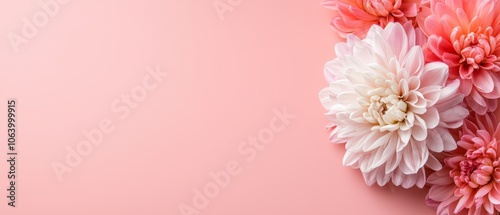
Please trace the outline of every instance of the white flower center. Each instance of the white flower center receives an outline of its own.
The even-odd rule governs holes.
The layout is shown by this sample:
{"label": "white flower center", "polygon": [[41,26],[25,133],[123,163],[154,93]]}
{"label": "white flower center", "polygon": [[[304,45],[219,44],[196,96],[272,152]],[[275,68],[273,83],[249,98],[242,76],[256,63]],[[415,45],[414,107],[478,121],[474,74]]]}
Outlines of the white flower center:
{"label": "white flower center", "polygon": [[[408,107],[407,103],[403,99],[401,95],[399,95],[398,85],[395,81],[389,80],[384,81],[387,85],[376,88],[368,91],[369,101],[369,105],[366,112],[363,115],[366,120],[374,124],[377,124],[381,126],[397,124],[405,120]],[[393,87],[386,87],[391,86]]]}
{"label": "white flower center", "polygon": [[371,103],[368,109],[368,114],[372,115],[377,120],[379,125],[383,126],[385,125],[396,124],[404,120],[406,115],[407,108],[407,104],[398,97],[400,96],[392,95],[382,97],[375,95],[370,98]]}

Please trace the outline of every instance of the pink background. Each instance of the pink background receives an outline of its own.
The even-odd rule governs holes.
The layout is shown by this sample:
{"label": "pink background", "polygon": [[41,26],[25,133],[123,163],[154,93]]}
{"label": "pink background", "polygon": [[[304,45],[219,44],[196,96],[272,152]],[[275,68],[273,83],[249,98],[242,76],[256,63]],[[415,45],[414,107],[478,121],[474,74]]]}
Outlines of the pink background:
{"label": "pink background", "polygon": [[[318,91],[327,85],[323,78],[323,64],[333,57],[333,44],[338,40],[327,24],[333,13],[321,7],[318,0],[282,1],[246,0],[220,0],[233,10],[224,14],[222,22],[213,6],[213,0],[187,1],[147,0],[123,1],[71,0],[59,9],[27,44],[19,45],[19,54],[14,52],[7,35],[11,32],[21,35],[24,17],[29,19],[42,10],[38,3],[50,0],[1,0],[0,6],[0,88],[0,140],[6,140],[6,100],[13,97],[18,99],[18,199],[16,208],[7,207],[7,184],[6,141],[0,141],[0,214],[145,214],[180,215],[179,206],[183,204],[193,207],[194,188],[201,190],[213,181],[208,173],[222,171],[232,160],[239,163],[240,173],[230,177],[230,183],[219,191],[199,213],[205,215],[307,214],[324,215],[336,214],[385,215],[389,214],[422,215],[435,213],[424,204],[425,190],[366,186],[359,171],[342,166],[343,146],[330,144],[324,128],[327,123],[317,97]],[[115,130],[105,135],[102,143],[59,181],[51,165],[55,162],[64,164],[68,146],[74,148],[85,138],[81,131],[98,128],[102,119],[111,119]],[[147,77],[146,67],[156,65],[169,74],[156,88],[147,92],[147,97],[123,120],[109,107],[123,94],[128,94]],[[274,138],[248,162],[249,155],[240,153],[238,149],[243,142],[268,129],[270,121],[277,116],[273,111],[285,108],[296,117],[279,132],[273,132]]]}

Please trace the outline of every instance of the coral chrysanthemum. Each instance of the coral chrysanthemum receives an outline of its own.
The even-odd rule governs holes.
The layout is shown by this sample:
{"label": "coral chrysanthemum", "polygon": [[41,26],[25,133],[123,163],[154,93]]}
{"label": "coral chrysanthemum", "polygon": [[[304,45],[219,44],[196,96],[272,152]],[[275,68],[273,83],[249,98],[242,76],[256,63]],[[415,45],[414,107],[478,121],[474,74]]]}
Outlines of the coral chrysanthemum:
{"label": "coral chrysanthemum", "polygon": [[427,202],[429,206],[437,208],[437,214],[466,214],[475,215],[498,214],[500,210],[500,156],[498,147],[500,139],[500,127],[497,127],[498,123],[494,115],[490,113],[483,115],[472,113],[465,121],[459,136],[458,148],[444,159],[444,168],[441,170],[430,175],[428,179],[431,188],[427,196]]}
{"label": "coral chrysanthemum", "polygon": [[327,111],[326,115],[331,123],[328,128],[332,129],[330,141],[336,143],[346,143],[346,153],[343,161],[344,165],[360,169],[367,183],[371,185],[376,182],[382,186],[391,181],[396,185],[400,185],[406,188],[414,186],[423,187],[425,183],[425,165],[434,170],[441,170],[441,164],[430,152],[450,151],[456,149],[456,143],[447,128],[457,128],[461,126],[464,118],[468,115],[468,111],[460,105],[464,96],[457,93],[459,81],[446,84],[449,68],[442,62],[425,63],[421,46],[425,41],[425,37],[409,23],[402,25],[398,23],[389,23],[385,29],[375,25],[370,29],[365,39],[361,40],[352,34],[347,37],[347,43],[337,43],[335,47],[337,58],[325,64],[325,76],[330,85],[320,92],[320,100]]}
{"label": "coral chrysanthemum", "polygon": [[353,33],[359,37],[364,37],[369,28],[374,24],[379,25],[383,28],[389,23],[396,22],[403,24],[411,20],[415,28],[417,24],[417,16],[422,10],[420,7],[422,0],[324,0],[323,5],[327,8],[338,11],[338,15],[331,19],[331,27],[341,36],[345,38],[349,33]]}
{"label": "coral chrysanthemum", "polygon": [[424,22],[419,24],[423,31],[428,37],[428,46],[426,57],[428,61],[434,61],[438,60],[446,63],[450,68],[449,80],[453,80],[457,79],[460,80],[460,92],[466,94],[465,101],[476,113],[484,114],[488,111],[493,111],[497,108],[500,95],[500,72],[500,0],[432,0],[430,4],[432,15],[426,18]]}

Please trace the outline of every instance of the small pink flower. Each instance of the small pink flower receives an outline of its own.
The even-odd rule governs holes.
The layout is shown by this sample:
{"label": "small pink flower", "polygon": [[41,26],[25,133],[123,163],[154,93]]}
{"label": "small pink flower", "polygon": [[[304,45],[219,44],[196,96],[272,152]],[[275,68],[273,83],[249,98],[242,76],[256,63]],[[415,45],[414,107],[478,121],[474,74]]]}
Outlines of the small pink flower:
{"label": "small pink flower", "polygon": [[[352,33],[361,38],[365,36],[369,28],[374,24],[379,25],[383,28],[390,22],[398,22],[403,24],[411,20],[415,27],[417,27],[416,17],[422,11],[421,2],[428,2],[425,0],[324,0],[323,5],[330,9],[337,10],[339,14],[331,20],[331,26],[341,36],[345,38],[347,34]],[[429,13],[425,13],[424,16]]]}
{"label": "small pink flower", "polygon": [[437,209],[437,214],[464,214],[475,215],[498,214],[500,210],[500,155],[499,151],[500,131],[500,126],[497,127],[498,123],[494,114],[490,112],[485,115],[481,115],[473,113],[466,119],[459,135],[458,149],[448,154],[444,161],[445,167],[441,170],[430,175],[428,179],[431,188],[427,196],[427,201],[428,205]]}
{"label": "small pink flower", "polygon": [[460,79],[460,91],[466,95],[465,101],[473,110],[479,114],[484,114],[488,111],[493,111],[497,108],[500,95],[500,56],[500,0],[431,0],[430,7],[432,14],[425,19],[420,20],[419,25],[428,37],[428,48],[426,52],[426,61],[434,61],[438,60],[446,63],[450,68],[449,80]]}
{"label": "small pink flower", "polygon": [[376,183],[382,186],[391,181],[395,185],[407,188],[415,185],[422,188],[425,184],[425,166],[437,171],[441,169],[441,165],[431,152],[453,151],[457,146],[448,129],[460,127],[468,112],[461,104],[463,100],[463,95],[457,94],[459,81],[447,84],[448,66],[441,62],[425,63],[421,45],[425,44],[425,38],[418,29],[414,29],[411,24],[389,23],[384,29],[376,25],[372,26],[365,39],[362,40],[352,34],[348,36],[347,43],[337,43],[335,49],[337,57],[325,65],[325,75],[330,86],[320,91],[320,100],[327,111],[326,115],[331,122],[328,127],[331,131],[330,140],[335,143],[346,143],[346,153],[343,161],[344,165],[360,169],[368,185]]}

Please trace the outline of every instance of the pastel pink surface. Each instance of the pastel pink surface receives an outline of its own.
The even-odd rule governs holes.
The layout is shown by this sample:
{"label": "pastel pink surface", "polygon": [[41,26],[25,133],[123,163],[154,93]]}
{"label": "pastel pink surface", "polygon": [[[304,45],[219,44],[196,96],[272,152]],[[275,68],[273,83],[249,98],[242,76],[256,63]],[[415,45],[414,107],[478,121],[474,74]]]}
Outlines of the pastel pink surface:
{"label": "pastel pink surface", "polygon": [[[19,53],[14,52],[7,38],[9,32],[20,33],[23,17],[32,17],[39,9],[38,0],[24,1],[0,1],[0,33],[4,39],[0,41],[0,107],[1,121],[6,120],[6,100],[13,97],[18,99],[19,153],[19,186],[17,208],[7,207],[7,162],[0,162],[0,214],[159,214],[180,215],[179,204],[192,205],[193,188],[201,189],[212,180],[208,172],[223,170],[230,160],[238,161],[242,170],[200,213],[205,215],[304,214],[368,214],[375,215],[398,214],[419,215],[436,213],[425,205],[424,198],[427,190],[371,187],[366,186],[359,171],[342,166],[343,146],[328,143],[328,133],[323,129],[327,123],[317,97],[319,90],[326,85],[323,76],[323,64],[333,58],[333,47],[338,38],[328,25],[332,12],[322,8],[319,1],[243,1],[220,20],[211,0],[193,2],[152,0],[148,1],[69,1],[26,45],[21,45]],[[115,131],[104,136],[102,144],[93,148],[93,152],[59,182],[50,163],[64,161],[67,146],[74,148],[84,137],[81,130],[97,128],[100,121],[105,118],[112,119],[116,127]],[[123,121],[109,108],[113,102],[142,82],[148,65],[157,66],[170,75],[157,88],[148,92],[147,96]],[[240,144],[264,129],[275,115],[272,110],[284,108],[296,116],[250,163],[238,150]],[[0,123],[0,139],[6,140],[5,123]],[[6,143],[0,144],[0,158],[6,158]]]}

